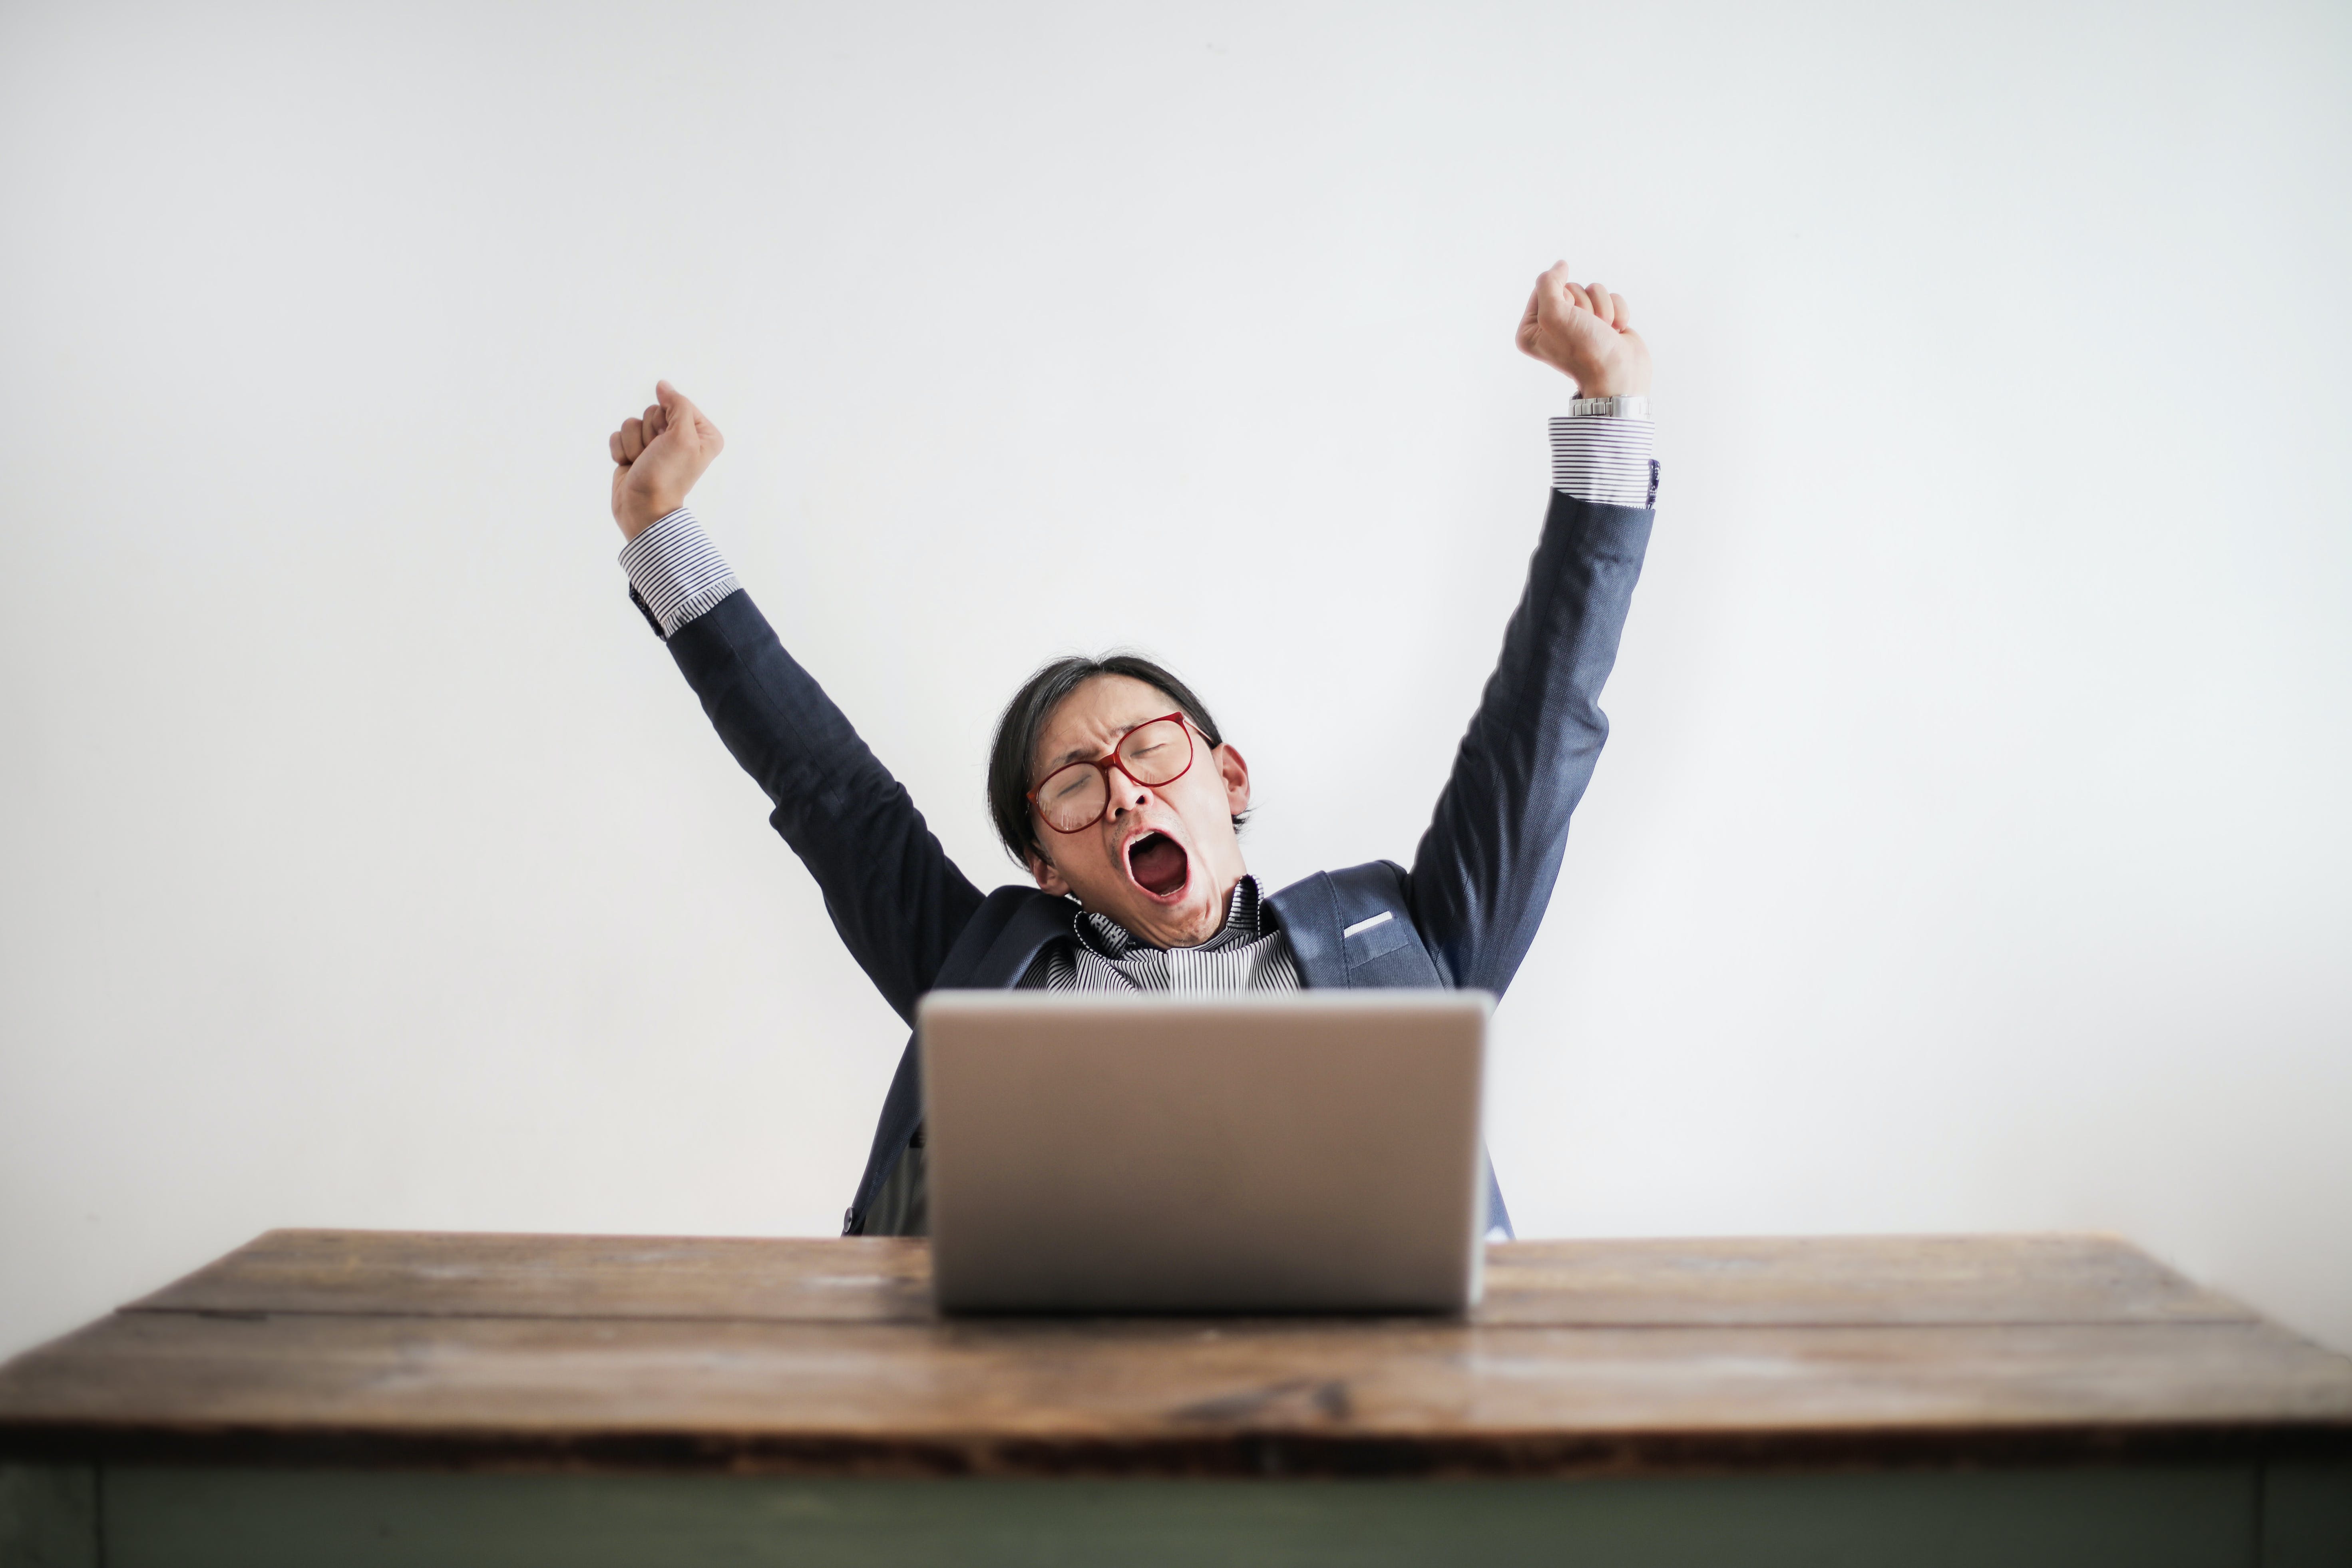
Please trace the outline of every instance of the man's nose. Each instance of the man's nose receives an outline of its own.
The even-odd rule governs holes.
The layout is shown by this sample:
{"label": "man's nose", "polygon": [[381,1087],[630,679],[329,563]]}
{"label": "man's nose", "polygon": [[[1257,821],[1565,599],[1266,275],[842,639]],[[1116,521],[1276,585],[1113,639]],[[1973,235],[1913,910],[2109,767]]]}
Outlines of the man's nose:
{"label": "man's nose", "polygon": [[1109,813],[1115,819],[1147,805],[1154,798],[1151,789],[1136,782],[1123,773],[1114,772],[1109,774]]}

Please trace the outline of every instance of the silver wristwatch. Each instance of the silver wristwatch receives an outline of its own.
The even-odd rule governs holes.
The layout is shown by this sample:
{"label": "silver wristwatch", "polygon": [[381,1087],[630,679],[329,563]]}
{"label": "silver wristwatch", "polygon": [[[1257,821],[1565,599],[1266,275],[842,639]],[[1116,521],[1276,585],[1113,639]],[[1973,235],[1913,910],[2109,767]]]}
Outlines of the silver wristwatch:
{"label": "silver wristwatch", "polygon": [[1646,395],[1636,395],[1573,399],[1568,406],[1568,416],[1571,417],[1618,417],[1645,419],[1649,417]]}

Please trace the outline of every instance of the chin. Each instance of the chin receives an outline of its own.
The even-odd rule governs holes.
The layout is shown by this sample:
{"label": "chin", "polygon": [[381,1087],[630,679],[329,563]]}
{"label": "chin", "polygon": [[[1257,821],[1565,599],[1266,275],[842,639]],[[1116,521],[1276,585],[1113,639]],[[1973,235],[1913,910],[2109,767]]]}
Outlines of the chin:
{"label": "chin", "polygon": [[1167,930],[1163,932],[1154,934],[1160,937],[1164,945],[1194,946],[1213,937],[1223,924],[1223,911],[1211,901],[1198,908],[1173,911],[1159,911]]}
{"label": "chin", "polygon": [[1086,906],[1105,913],[1132,933],[1161,945],[1192,945],[1213,933],[1217,925],[1210,921],[1211,911],[1192,898],[1172,905],[1162,900],[1138,896],[1134,888],[1123,887],[1112,890],[1112,896],[1098,902],[1080,900]]}

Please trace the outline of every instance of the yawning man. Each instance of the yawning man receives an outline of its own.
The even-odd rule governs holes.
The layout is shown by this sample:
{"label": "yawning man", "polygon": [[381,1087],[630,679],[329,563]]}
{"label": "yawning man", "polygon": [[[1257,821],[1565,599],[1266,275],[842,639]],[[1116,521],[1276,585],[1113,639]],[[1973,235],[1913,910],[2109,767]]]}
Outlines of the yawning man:
{"label": "yawning man", "polygon": [[[1269,893],[1248,874],[1235,827],[1252,800],[1248,765],[1196,694],[1167,669],[1136,656],[1058,659],[1039,669],[1011,700],[995,731],[986,780],[995,829],[1034,881],[982,893],[949,858],[906,793],[787,651],[684,502],[723,444],[715,425],[665,381],[654,404],[611,436],[612,500],[634,598],[667,646],[725,743],[775,805],[770,821],[813,873],[848,949],[902,1018],[934,987],[1191,992],[1346,987],[1475,987],[1503,994],[1533,941],[1555,883],[1570,823],[1607,734],[1598,699],[1612,667],[1650,531],[1658,478],[1646,405],[1651,360],[1619,294],[1570,281],[1564,262],[1541,274],[1517,328],[1518,348],[1571,377],[1578,395],[1551,424],[1553,489],[1523,595],[1411,868],[1383,860],[1317,874]],[[869,1158],[845,1218],[845,1235],[923,1235],[928,1226],[919,1061],[911,1039],[886,1098]],[[1511,1224],[1489,1168],[1487,1226],[1507,1237]]]}

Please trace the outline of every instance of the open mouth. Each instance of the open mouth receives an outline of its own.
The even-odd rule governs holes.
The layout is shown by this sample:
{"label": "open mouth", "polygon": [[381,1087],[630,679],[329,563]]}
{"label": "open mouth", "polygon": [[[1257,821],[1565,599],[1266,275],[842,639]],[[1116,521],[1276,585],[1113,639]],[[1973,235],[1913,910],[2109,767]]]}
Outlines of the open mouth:
{"label": "open mouth", "polygon": [[1128,865],[1132,879],[1152,896],[1166,899],[1182,890],[1188,879],[1189,863],[1186,852],[1175,840],[1155,830],[1140,836],[1128,846]]}

